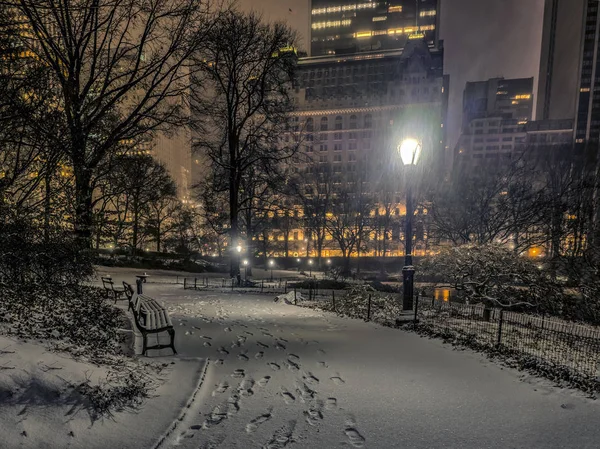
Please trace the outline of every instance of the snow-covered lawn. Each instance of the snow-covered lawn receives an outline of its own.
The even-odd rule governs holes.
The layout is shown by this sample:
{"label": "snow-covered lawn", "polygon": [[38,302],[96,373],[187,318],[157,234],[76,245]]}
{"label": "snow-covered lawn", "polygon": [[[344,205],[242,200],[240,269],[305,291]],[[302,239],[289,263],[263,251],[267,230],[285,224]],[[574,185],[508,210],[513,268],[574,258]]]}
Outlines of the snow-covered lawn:
{"label": "snow-covered lawn", "polygon": [[12,382],[13,374],[44,376],[52,387],[32,396],[47,398],[36,402],[23,393],[19,401],[1,396],[0,421],[3,431],[0,447],[43,447],[44,438],[48,447],[127,448],[326,448],[335,447],[408,448],[596,448],[600,439],[600,405],[571,390],[560,390],[541,380],[496,365],[471,351],[457,351],[441,343],[407,332],[291,305],[266,296],[183,290],[182,285],[147,283],[143,291],[168,307],[176,326],[177,356],[171,356],[168,348],[152,358],[158,362],[174,362],[157,392],[135,413],[117,412],[109,419],[91,422],[84,409],[68,414],[74,405],[57,394],[65,377],[73,383],[80,382],[91,367],[45,352],[39,344],[0,342],[16,353],[0,353],[0,365],[15,366],[15,370],[0,370],[2,382]]}

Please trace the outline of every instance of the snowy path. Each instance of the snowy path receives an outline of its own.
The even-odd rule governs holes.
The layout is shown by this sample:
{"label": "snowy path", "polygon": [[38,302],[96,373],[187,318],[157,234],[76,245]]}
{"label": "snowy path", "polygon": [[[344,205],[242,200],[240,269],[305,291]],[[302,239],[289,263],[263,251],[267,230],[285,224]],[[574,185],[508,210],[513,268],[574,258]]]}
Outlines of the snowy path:
{"label": "snowy path", "polygon": [[279,303],[266,296],[236,295],[184,291],[180,286],[148,284],[144,292],[167,303],[177,328],[176,344],[181,356],[210,358],[205,381],[176,436],[159,447],[202,448],[365,447],[382,448],[597,448],[600,440],[600,405],[572,391],[561,391],[540,380],[495,365],[479,355],[466,351],[455,351],[439,342],[421,338],[413,334]]}

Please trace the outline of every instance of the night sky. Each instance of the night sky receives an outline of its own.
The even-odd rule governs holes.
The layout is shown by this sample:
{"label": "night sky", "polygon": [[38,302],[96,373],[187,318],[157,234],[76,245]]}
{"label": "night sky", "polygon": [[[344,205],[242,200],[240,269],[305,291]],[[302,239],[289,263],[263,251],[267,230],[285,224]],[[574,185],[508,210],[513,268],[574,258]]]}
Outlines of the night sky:
{"label": "night sky", "polygon": [[[506,78],[535,76],[536,89],[539,66],[542,24],[544,0],[443,0],[441,15],[441,37],[444,41],[445,49],[445,73],[450,74],[450,102],[448,122],[448,145],[452,148],[457,140],[461,123],[462,93],[466,82],[484,80],[493,77],[502,76]],[[241,6],[263,11],[266,19],[273,20],[285,20],[301,34],[300,48],[306,49],[309,35],[309,10],[310,0],[240,0]]]}

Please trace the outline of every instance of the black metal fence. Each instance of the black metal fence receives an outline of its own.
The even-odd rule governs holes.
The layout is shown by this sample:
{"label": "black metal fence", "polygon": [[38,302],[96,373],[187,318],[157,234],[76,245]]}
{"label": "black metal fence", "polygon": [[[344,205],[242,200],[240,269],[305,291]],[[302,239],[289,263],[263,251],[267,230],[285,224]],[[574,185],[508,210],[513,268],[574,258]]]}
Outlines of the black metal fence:
{"label": "black metal fence", "polygon": [[591,326],[581,325],[542,316],[535,316],[493,308],[487,308],[482,305],[470,305],[420,297],[415,300],[415,316],[420,326],[442,336],[460,339],[472,346],[483,349],[494,349],[536,359],[553,368],[562,369],[589,379],[600,380],[600,329]]}
{"label": "black metal fence", "polygon": [[[191,278],[184,277],[182,278],[177,278],[177,282],[183,284],[184,289],[189,290],[234,291],[240,293],[257,293],[279,295],[295,292],[298,298],[305,300],[331,300],[342,294],[342,290],[325,289],[321,288],[318,279],[308,283],[306,278],[293,279],[283,279],[247,281],[242,279],[238,286],[238,280],[231,278],[197,277]],[[298,284],[302,284],[302,287],[294,287]]]}

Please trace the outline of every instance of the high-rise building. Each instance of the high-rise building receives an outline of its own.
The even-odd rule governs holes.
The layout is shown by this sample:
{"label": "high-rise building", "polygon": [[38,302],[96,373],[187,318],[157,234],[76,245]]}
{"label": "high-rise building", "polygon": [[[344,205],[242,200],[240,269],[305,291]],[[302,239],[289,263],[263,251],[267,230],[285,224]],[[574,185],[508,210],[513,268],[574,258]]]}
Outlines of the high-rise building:
{"label": "high-rise building", "polygon": [[597,145],[600,141],[600,17],[599,0],[546,0],[543,33],[537,115],[539,119],[558,119],[567,118],[574,119],[575,142],[578,148],[585,144]]}
{"label": "high-rise building", "polygon": [[[379,217],[381,194],[376,194],[381,179],[387,174],[398,177],[400,160],[396,149],[403,137],[414,137],[422,140],[425,162],[429,169],[443,165],[449,78],[443,74],[443,44],[433,49],[424,38],[409,40],[402,49],[364,54],[358,53],[339,56],[301,58],[298,63],[297,109],[295,113],[297,124],[294,128],[302,131],[302,150],[308,163],[301,163],[294,168],[308,181],[317,174],[328,173],[332,182],[334,195],[345,190],[357,196],[363,191],[370,191],[375,195],[378,206],[373,206],[373,217]],[[392,191],[386,205],[394,222],[393,228],[382,234],[375,224],[377,220],[373,218],[369,225],[369,245],[362,255],[401,255],[401,220],[405,213],[403,191]],[[290,237],[292,254],[317,255],[313,246],[308,254],[311,236],[305,229],[297,229]],[[323,256],[337,256],[341,254],[327,236]],[[426,254],[424,239],[416,247],[416,254]],[[388,248],[381,253],[382,238]],[[294,131],[284,139],[294,139]]]}
{"label": "high-rise building", "polygon": [[[576,114],[577,94],[581,77],[580,73],[582,53],[584,22],[587,4],[590,14],[598,7],[598,0],[546,0],[544,15],[536,114],[536,119],[540,120],[555,119],[573,119]],[[589,35],[586,53],[588,60],[586,66],[591,67],[594,51],[595,18],[589,25],[594,28],[585,32]]]}
{"label": "high-rise building", "polygon": [[531,120],[533,107],[533,78],[512,79],[494,78],[484,81],[467,83],[463,95],[463,114],[462,123],[463,131],[468,129],[473,119],[492,116],[515,120],[523,122]]}
{"label": "high-rise building", "polygon": [[439,0],[394,0],[382,1],[360,0],[312,0],[311,15],[311,56],[339,55],[373,51],[402,49],[410,39],[424,39],[431,48],[438,44]]}

